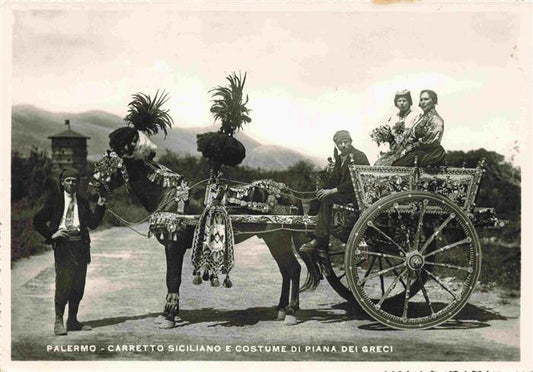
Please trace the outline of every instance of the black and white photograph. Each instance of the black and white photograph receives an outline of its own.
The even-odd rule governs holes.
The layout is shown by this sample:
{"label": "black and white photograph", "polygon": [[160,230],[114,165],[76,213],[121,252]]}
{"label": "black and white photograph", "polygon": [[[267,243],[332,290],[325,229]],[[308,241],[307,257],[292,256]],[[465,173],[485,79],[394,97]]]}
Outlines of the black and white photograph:
{"label": "black and white photograph", "polygon": [[246,1],[106,2],[3,2],[0,6],[2,22],[1,275],[1,369],[7,371],[73,370],[169,370],[210,369],[398,371],[533,371],[533,344],[531,222],[533,91],[533,5],[530,1],[454,2],[374,0],[346,2],[250,2]]}

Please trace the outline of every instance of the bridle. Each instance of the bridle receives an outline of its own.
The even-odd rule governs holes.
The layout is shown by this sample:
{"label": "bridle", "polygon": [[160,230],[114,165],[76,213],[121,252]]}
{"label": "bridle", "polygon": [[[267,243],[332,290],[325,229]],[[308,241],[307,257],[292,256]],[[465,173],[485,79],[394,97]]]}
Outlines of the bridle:
{"label": "bridle", "polygon": [[127,188],[131,189],[129,181],[129,175],[125,165],[123,159],[119,156],[113,151],[108,150],[104,156],[102,160],[106,160],[97,163],[93,177],[95,181],[90,184],[96,187],[103,186],[107,194],[111,193],[109,186],[109,182],[111,182],[111,176],[115,173],[117,169],[120,170],[123,181]]}

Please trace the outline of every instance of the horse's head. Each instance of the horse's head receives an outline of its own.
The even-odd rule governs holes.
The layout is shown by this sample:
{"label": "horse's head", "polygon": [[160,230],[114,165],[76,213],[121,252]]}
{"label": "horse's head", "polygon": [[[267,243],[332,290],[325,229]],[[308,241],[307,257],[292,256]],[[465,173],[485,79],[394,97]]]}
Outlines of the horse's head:
{"label": "horse's head", "polygon": [[137,143],[139,139],[139,134],[137,130],[133,128],[129,127],[122,127],[111,132],[109,136],[109,145],[112,151],[120,157],[132,157]]}
{"label": "horse's head", "polygon": [[95,192],[106,195],[124,183],[128,181],[128,177],[123,158],[129,158],[133,156],[137,144],[139,140],[139,135],[138,131],[130,127],[123,127],[113,131],[109,136],[109,144],[111,149],[96,163],[93,176],[90,185]]}
{"label": "horse's head", "polygon": [[95,192],[105,196],[124,183],[128,182],[128,178],[123,159],[114,152],[108,150],[106,154],[95,165],[92,179],[89,184]]}

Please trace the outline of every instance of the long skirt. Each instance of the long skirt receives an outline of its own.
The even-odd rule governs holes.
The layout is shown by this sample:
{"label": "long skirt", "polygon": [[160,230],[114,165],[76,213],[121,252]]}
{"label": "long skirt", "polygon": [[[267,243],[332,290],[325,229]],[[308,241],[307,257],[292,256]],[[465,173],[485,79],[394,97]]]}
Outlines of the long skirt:
{"label": "long skirt", "polygon": [[444,164],[445,156],[445,151],[443,147],[439,144],[440,145],[423,145],[418,147],[410,152],[409,152],[392,163],[393,166],[415,166],[415,158],[417,158],[418,166],[423,167],[432,165],[433,166],[438,166]]}

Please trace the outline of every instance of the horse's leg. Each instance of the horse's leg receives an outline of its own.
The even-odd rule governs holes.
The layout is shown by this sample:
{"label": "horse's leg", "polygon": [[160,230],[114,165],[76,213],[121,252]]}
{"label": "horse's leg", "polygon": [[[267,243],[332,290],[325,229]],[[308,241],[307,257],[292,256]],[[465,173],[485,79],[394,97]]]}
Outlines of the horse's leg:
{"label": "horse's leg", "polygon": [[166,241],[164,245],[165,246],[166,266],[166,280],[167,292],[166,301],[163,314],[164,318],[160,323],[159,328],[173,328],[179,312],[179,290],[181,283],[183,260],[184,255],[186,250],[183,244],[181,244],[175,241]]}
{"label": "horse's leg", "polygon": [[290,234],[286,234],[288,235],[288,243],[287,245],[289,257],[288,261],[288,274],[290,278],[291,284],[291,289],[290,300],[285,321],[286,325],[297,325],[296,313],[299,309],[300,278],[301,270],[301,265],[297,260],[291,248],[291,239]]}
{"label": "horse's leg", "polygon": [[282,276],[282,281],[281,292],[279,301],[278,305],[276,309],[278,310],[277,320],[285,320],[287,313],[287,308],[289,304],[290,279],[288,274],[283,266],[280,266],[278,261],[279,270]]}
{"label": "horse's leg", "polygon": [[301,258],[305,264],[307,269],[307,274],[306,279],[301,288],[300,287],[300,292],[307,290],[311,290],[315,289],[318,285],[321,279],[321,275],[320,268],[318,264],[313,258],[311,254],[307,253],[299,252],[302,245],[309,241],[309,237],[306,233],[302,232],[292,232],[292,239],[296,250]]}
{"label": "horse's leg", "polygon": [[296,313],[299,309],[299,283],[301,267],[295,256],[291,246],[291,236],[289,232],[280,231],[261,235],[264,239],[279,267],[282,278],[282,286],[279,304],[278,305],[278,319],[283,316],[283,310],[285,313],[285,324],[290,325],[294,325],[297,323],[296,318]]}

